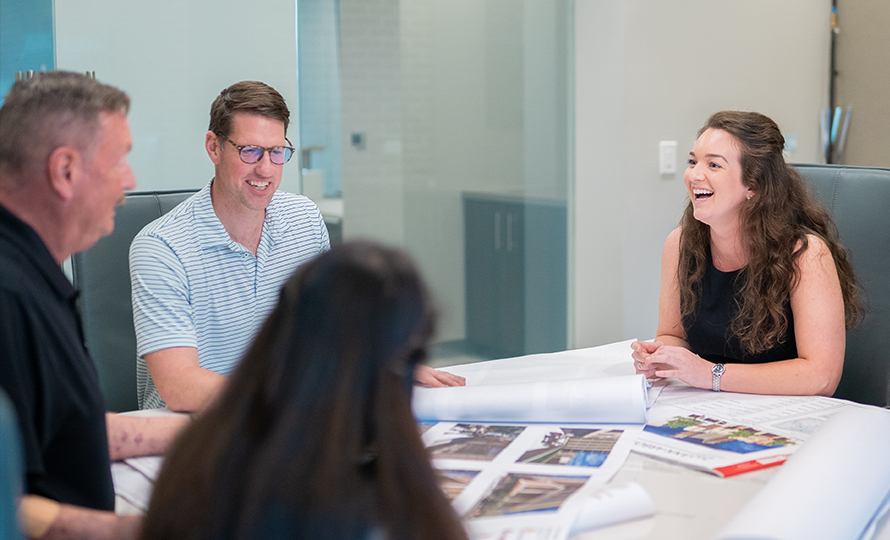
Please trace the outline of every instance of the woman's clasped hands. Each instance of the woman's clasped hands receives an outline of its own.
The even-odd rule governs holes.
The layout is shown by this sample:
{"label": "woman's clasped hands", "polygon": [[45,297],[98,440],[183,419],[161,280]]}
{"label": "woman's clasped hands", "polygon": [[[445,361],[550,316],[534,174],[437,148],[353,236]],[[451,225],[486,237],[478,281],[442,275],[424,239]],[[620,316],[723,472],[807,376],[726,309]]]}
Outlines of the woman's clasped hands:
{"label": "woman's clasped hands", "polygon": [[712,375],[711,368],[713,364],[702,358],[685,347],[668,345],[660,341],[650,342],[636,341],[631,344],[635,373],[642,374],[648,378],[676,378],[694,387],[708,389],[712,388]]}

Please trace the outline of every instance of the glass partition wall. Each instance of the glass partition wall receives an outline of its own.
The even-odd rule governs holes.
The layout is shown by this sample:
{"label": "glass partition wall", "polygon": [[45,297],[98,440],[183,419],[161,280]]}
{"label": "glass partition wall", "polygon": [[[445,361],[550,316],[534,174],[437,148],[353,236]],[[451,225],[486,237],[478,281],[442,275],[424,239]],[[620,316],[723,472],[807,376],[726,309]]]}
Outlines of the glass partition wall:
{"label": "glass partition wall", "polygon": [[441,315],[435,361],[439,364],[564,349],[567,344],[568,262],[567,220],[572,193],[571,0],[300,0],[291,4],[270,0],[256,0],[249,8],[232,0],[207,4],[196,0],[120,3],[105,0],[55,0],[52,6],[55,68],[96,72],[96,78],[123,88],[134,98],[130,119],[134,140],[131,162],[141,189],[197,188],[207,183],[214,172],[203,146],[210,103],[222,88],[242,78],[266,81],[281,92],[293,110],[289,139],[301,148],[300,159],[286,165],[281,189],[305,193],[320,205],[334,241],[368,238],[407,249],[418,262],[437,299]]}
{"label": "glass partition wall", "polygon": [[342,206],[342,238],[369,237],[407,248],[419,263],[436,294],[443,314],[438,355],[503,356],[564,349],[567,335],[567,220],[570,150],[569,130],[570,10],[566,1],[522,0],[301,0],[298,5],[301,144],[311,156],[312,169],[304,169],[304,189],[323,197],[322,204]]}

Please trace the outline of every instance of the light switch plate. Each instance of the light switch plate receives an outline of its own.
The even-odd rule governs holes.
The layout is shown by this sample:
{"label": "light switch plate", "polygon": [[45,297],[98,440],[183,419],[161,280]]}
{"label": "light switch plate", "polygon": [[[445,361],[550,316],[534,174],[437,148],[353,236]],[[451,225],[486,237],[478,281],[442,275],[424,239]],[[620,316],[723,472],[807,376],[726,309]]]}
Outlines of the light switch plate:
{"label": "light switch plate", "polygon": [[659,173],[663,175],[671,174],[675,174],[677,170],[677,141],[660,141],[659,146]]}

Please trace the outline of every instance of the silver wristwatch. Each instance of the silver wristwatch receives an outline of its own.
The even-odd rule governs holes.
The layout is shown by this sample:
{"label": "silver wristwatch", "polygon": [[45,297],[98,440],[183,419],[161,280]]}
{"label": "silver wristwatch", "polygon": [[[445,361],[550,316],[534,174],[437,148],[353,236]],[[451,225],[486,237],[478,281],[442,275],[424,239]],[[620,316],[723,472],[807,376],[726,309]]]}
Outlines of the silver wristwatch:
{"label": "silver wristwatch", "polygon": [[725,366],[721,363],[716,363],[711,367],[712,375],[712,387],[713,391],[717,392],[721,391],[720,380],[725,371]]}

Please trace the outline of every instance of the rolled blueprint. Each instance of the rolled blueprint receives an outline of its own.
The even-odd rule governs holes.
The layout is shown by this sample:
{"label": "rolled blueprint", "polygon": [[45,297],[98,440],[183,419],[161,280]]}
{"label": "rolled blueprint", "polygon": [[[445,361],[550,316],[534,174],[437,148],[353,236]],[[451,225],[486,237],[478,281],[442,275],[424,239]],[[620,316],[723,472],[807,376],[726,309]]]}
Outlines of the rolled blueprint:
{"label": "rolled blueprint", "polygon": [[592,530],[619,523],[651,516],[655,513],[654,503],[646,491],[638,483],[631,483],[607,486],[595,493],[586,497],[580,502],[577,516],[571,530],[571,534],[577,534],[588,530]]}
{"label": "rolled blueprint", "polygon": [[530,383],[439,388],[414,388],[413,405],[414,415],[421,421],[531,422],[560,423],[645,423],[646,417],[648,383],[643,375],[624,376]]}
{"label": "rolled blueprint", "polygon": [[828,420],[781,468],[751,501],[744,507],[718,536],[716,540],[827,540],[860,538],[890,491],[890,461],[887,457],[887,450],[890,446],[890,411],[874,407],[857,406],[841,411]]}

